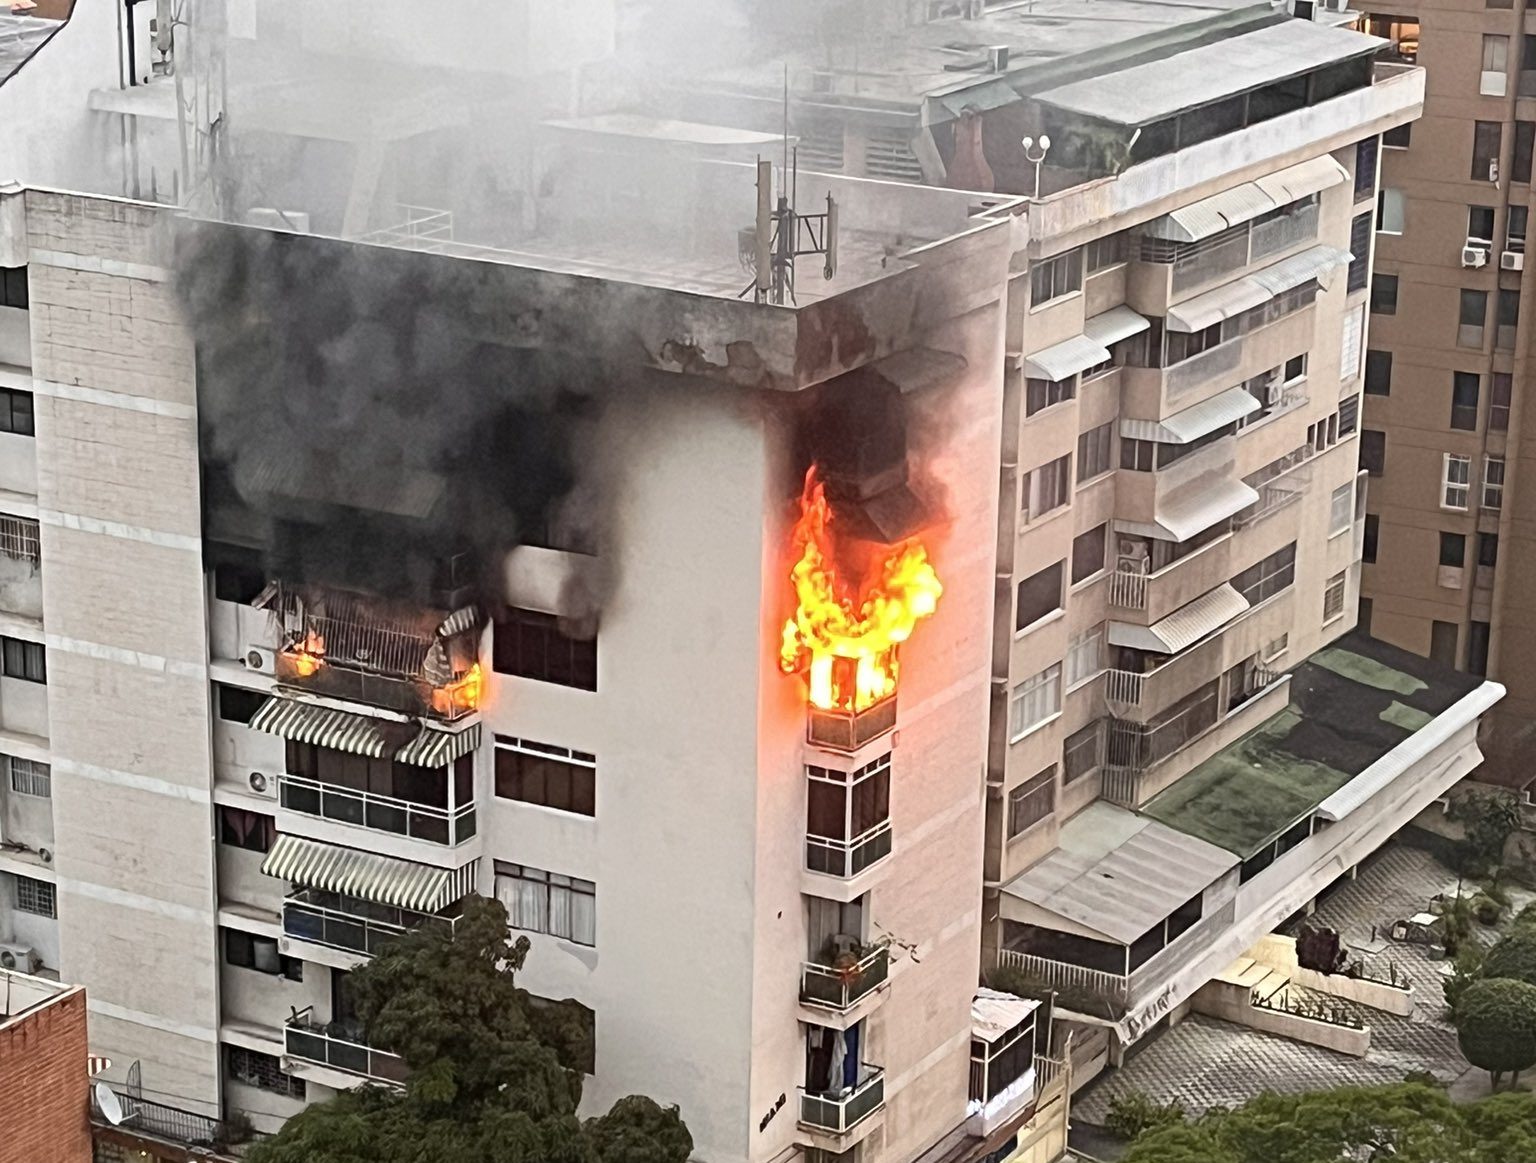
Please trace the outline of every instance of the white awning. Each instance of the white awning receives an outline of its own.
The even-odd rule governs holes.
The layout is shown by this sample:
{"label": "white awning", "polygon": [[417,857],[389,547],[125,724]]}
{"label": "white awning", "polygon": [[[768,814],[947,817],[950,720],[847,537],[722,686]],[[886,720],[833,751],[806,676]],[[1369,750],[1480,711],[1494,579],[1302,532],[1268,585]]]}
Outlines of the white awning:
{"label": "white awning", "polygon": [[1211,398],[1159,421],[1124,419],[1120,420],[1120,435],[1125,438],[1176,444],[1187,444],[1241,419],[1260,409],[1261,403],[1243,387],[1232,387]]}
{"label": "white awning", "polygon": [[399,749],[394,757],[396,762],[431,768],[442,768],[478,749],[481,739],[481,726],[477,723],[455,733],[425,727],[416,738]]}
{"label": "white awning", "polygon": [[278,836],[262,864],[262,873],[306,887],[353,896],[375,903],[433,913],[475,892],[477,863],[472,861],[458,870],[435,867],[284,834]]}
{"label": "white awning", "polygon": [[1113,621],[1108,622],[1108,640],[1112,645],[1164,654],[1176,654],[1211,634],[1247,611],[1251,604],[1227,582],[1189,603],[1149,626]]}
{"label": "white awning", "polygon": [[1042,1004],[1037,1000],[1023,998],[1001,991],[981,986],[973,998],[972,1009],[972,1032],[974,1038],[989,1043],[997,1041],[1010,1031],[1029,1020]]}
{"label": "white awning", "polygon": [[1216,523],[1232,516],[1258,501],[1259,493],[1239,480],[1223,477],[1180,492],[1157,506],[1153,523],[1115,520],[1115,529],[1123,533],[1177,542],[1188,540]]}
{"label": "white awning", "polygon": [[1079,335],[1065,341],[1029,355],[1025,358],[1024,367],[1026,376],[1050,380],[1065,380],[1087,368],[1108,361],[1112,356],[1106,348],[1083,335]]}
{"label": "white awning", "polygon": [[1084,335],[1091,341],[1105,348],[1149,329],[1150,321],[1127,306],[1120,305],[1086,320],[1084,326]]}
{"label": "white awning", "polygon": [[1141,230],[1145,236],[1182,243],[1199,241],[1340,183],[1348,177],[1347,172],[1332,157],[1324,156],[1280,171],[1178,209],[1143,226]]}
{"label": "white awning", "polygon": [[1320,278],[1332,270],[1349,264],[1352,258],[1349,252],[1323,243],[1256,272],[1249,276],[1252,281],[1272,294],[1277,295],[1300,286],[1310,280]]}
{"label": "white awning", "polygon": [[1197,332],[1273,299],[1273,293],[1259,285],[1249,277],[1240,279],[1170,307],[1166,316],[1166,328],[1171,331]]}
{"label": "white awning", "polygon": [[1235,854],[1121,807],[1099,800],[1080,812],[1061,828],[1056,849],[1002,888],[1001,911],[1005,919],[1023,919],[1011,916],[1010,897],[1035,906],[1102,935],[1107,940],[1128,945],[1204,890],[1240,862]]}

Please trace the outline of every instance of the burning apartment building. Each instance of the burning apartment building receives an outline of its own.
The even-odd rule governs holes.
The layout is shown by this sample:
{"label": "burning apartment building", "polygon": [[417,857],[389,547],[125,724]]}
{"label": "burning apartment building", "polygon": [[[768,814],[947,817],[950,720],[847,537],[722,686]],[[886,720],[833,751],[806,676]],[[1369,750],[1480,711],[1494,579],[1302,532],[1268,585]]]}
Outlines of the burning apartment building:
{"label": "burning apartment building", "polygon": [[[1052,1159],[1065,1132],[1065,1092],[1189,1009],[1198,990],[1475,766],[1478,717],[1502,692],[1352,636],[1362,530],[1358,414],[1377,138],[1418,115],[1423,71],[1376,60],[1381,41],[1253,3],[938,4],[848,27],[842,50],[795,44],[642,87],[612,54],[628,25],[594,0],[569,27],[516,3],[476,29],[393,2],[360,16],[230,3],[203,20],[78,11],[0,87],[0,123],[20,147],[0,164],[0,380],[9,426],[0,436],[0,753],[0,950],[88,986],[98,1049],[203,1117],[246,1112],[262,1130],[359,1081],[398,1082],[403,1066],[351,1016],[346,974],[403,929],[451,925],[470,894],[496,895],[533,943],[524,985],[583,1008],[594,1032],[585,1093],[595,1108],[636,1090],[681,1107],[703,1161]],[[99,85],[35,106],[41,77]],[[982,985],[1002,965],[1029,998]],[[594,69],[627,79],[599,98]],[[527,51],[486,51],[516,32]]]}

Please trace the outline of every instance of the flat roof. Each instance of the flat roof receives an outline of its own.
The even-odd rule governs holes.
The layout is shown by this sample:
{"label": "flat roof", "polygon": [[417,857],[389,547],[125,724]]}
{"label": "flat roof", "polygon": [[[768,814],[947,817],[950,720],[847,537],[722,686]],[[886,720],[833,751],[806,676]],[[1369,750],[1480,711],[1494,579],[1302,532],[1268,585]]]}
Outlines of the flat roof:
{"label": "flat roof", "polygon": [[1309,817],[1322,802],[1484,682],[1480,678],[1452,670],[1354,631],[1311,657],[1292,672],[1288,707],[1236,742],[1212,756],[1144,805],[1142,813],[1188,835],[1248,859],[1301,819]]}
{"label": "flat roof", "polygon": [[1290,19],[1115,72],[1110,72],[1035,94],[1036,99],[1049,106],[1125,126],[1146,125],[1196,107],[1308,72],[1320,67],[1371,53],[1388,43],[1385,39],[1299,19]]}
{"label": "flat roof", "polygon": [[0,1028],[54,1001],[77,987],[14,971],[0,969]]}

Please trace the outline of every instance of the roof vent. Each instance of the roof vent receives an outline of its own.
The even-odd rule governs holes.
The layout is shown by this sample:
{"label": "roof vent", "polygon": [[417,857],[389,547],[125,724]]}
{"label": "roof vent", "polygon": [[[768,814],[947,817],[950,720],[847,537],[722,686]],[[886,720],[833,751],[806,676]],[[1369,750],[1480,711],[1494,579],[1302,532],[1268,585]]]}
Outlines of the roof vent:
{"label": "roof vent", "polygon": [[1007,71],[1009,65],[1010,53],[1009,46],[992,46],[987,49],[988,68],[991,73],[1001,73]]}

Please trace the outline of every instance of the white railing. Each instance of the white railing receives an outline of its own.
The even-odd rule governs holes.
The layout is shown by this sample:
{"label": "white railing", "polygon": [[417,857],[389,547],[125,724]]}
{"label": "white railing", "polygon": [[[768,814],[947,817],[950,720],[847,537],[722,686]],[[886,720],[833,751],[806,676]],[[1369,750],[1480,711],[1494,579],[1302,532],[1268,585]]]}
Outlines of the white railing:
{"label": "white railing", "polygon": [[1122,1007],[1126,1004],[1128,997],[1128,981],[1126,977],[1008,949],[999,949],[997,953],[998,967],[1014,969],[1031,979],[1056,989],[1086,992]]}
{"label": "white railing", "polygon": [[851,965],[840,967],[810,961],[802,963],[801,1000],[810,1005],[828,1008],[840,1012],[847,1010],[887,981],[889,973],[889,950],[881,946]]}
{"label": "white railing", "polygon": [[887,819],[858,836],[848,840],[806,834],[806,864],[809,871],[845,878],[853,877],[889,854],[892,848],[891,822]]}
{"label": "white railing", "polygon": [[361,236],[356,241],[424,251],[435,251],[453,240],[453,211],[402,204],[396,207],[403,219],[389,226]]}
{"label": "white railing", "polygon": [[1146,678],[1145,674],[1109,668],[1106,672],[1106,697],[1109,702],[1133,706],[1140,706],[1142,700]]}
{"label": "white railing", "polygon": [[39,521],[31,519],[12,516],[0,516],[0,553],[15,560],[37,564],[40,558]]}
{"label": "white railing", "polygon": [[1147,600],[1148,574],[1122,570],[1117,570],[1112,576],[1109,595],[1111,605],[1119,609],[1138,610],[1145,609]]}

